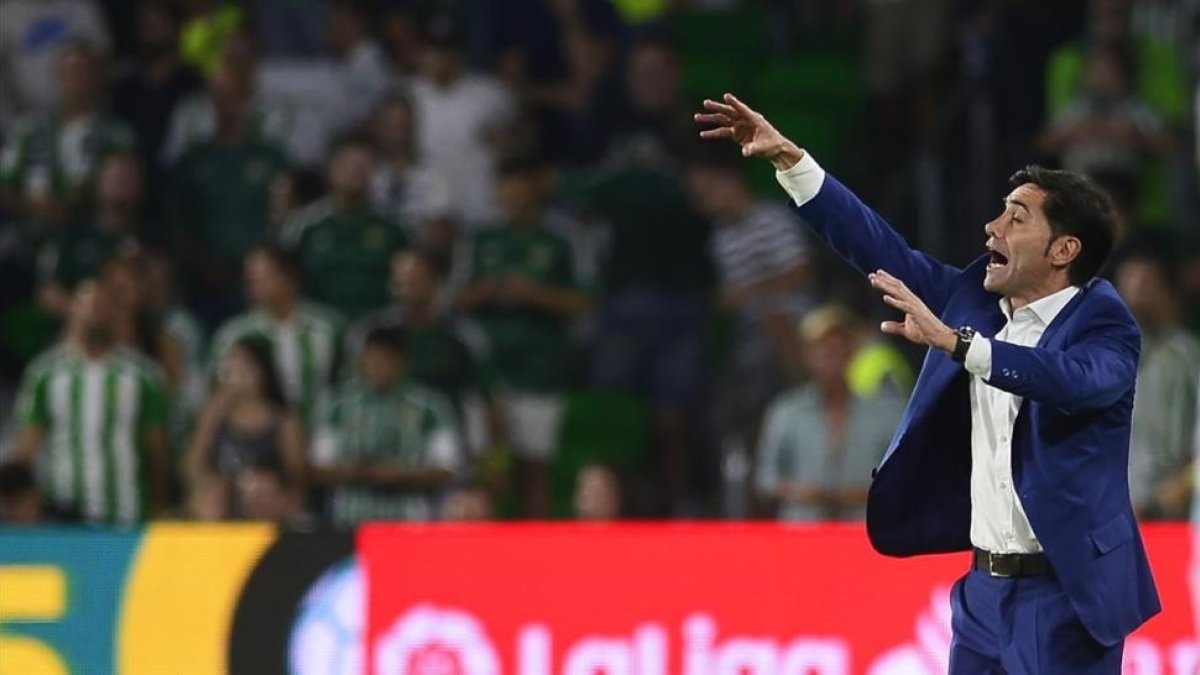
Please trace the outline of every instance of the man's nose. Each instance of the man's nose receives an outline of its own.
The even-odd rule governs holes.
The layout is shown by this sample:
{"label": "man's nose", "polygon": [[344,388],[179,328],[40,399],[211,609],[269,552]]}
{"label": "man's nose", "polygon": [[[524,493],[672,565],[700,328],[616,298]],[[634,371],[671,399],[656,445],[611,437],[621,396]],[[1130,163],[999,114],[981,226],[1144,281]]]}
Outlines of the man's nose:
{"label": "man's nose", "polygon": [[1000,224],[998,219],[987,222],[985,225],[985,233],[991,237],[996,237],[1000,228]]}

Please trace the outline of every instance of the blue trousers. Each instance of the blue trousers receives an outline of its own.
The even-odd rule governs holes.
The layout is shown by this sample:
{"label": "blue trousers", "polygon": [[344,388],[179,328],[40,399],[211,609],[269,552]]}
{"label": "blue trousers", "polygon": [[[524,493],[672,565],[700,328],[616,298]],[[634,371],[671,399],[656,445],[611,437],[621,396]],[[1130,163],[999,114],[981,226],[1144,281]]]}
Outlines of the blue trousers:
{"label": "blue trousers", "polygon": [[1120,675],[1123,642],[1108,648],[1096,641],[1084,627],[1057,579],[1052,575],[1011,578],[998,578],[972,570],[955,584],[951,592],[952,638],[949,666],[949,675]]}

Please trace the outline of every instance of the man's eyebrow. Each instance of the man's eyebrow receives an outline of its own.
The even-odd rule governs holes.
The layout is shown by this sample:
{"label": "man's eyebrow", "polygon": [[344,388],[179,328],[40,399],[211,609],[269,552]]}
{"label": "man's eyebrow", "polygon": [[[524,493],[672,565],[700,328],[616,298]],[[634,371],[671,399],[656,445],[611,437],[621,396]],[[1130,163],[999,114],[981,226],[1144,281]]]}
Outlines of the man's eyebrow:
{"label": "man's eyebrow", "polygon": [[1027,211],[1031,213],[1031,211],[1027,205],[1021,201],[1017,199],[1011,198],[1005,198],[1004,202],[1006,206],[1010,204],[1019,206]]}

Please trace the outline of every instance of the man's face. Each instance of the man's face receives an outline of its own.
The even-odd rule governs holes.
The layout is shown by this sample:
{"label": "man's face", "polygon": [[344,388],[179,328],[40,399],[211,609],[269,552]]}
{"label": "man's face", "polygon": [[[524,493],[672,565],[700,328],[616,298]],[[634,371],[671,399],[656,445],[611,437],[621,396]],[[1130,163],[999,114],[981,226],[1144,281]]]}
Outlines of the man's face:
{"label": "man's face", "polygon": [[140,166],[134,157],[126,155],[112,155],[103,162],[97,178],[97,197],[102,205],[113,210],[124,211],[136,210],[142,200],[143,188],[142,176]]}
{"label": "man's face", "polygon": [[69,106],[87,105],[97,98],[100,78],[98,76],[95,57],[86,50],[71,46],[62,52],[59,63],[59,84],[62,101]]}
{"label": "man's face", "polygon": [[1116,275],[1116,287],[1143,329],[1160,325],[1170,315],[1170,306],[1174,301],[1174,293],[1158,264],[1150,260],[1134,258],[1122,263]]}
{"label": "man's face", "polygon": [[620,490],[617,478],[608,468],[593,466],[582,469],[578,475],[575,499],[576,516],[582,520],[602,521],[613,520],[619,517],[620,505]]}
{"label": "man's face", "polygon": [[535,176],[523,173],[518,173],[502,176],[497,187],[497,198],[505,218],[510,221],[522,221],[535,214],[540,208],[541,192]]}
{"label": "man's face", "polygon": [[804,352],[807,367],[814,382],[822,386],[837,387],[845,383],[846,373],[853,356],[855,348],[854,336],[848,331],[840,328],[830,328],[819,336],[806,342]]}
{"label": "man's face", "polygon": [[344,199],[356,201],[366,198],[375,159],[369,149],[355,145],[340,148],[336,153],[330,165],[329,176],[330,184],[335,193]]}
{"label": "man's face", "polygon": [[379,345],[368,344],[364,349],[360,358],[363,378],[368,387],[376,391],[386,391],[392,388],[401,377],[402,363],[402,357],[392,349]]}
{"label": "man's face", "polygon": [[437,44],[429,44],[422,49],[418,60],[419,69],[424,76],[438,83],[447,83],[453,81],[461,71],[462,55],[455,49],[449,46]]}
{"label": "man's face", "polygon": [[629,93],[634,107],[640,112],[655,113],[668,111],[677,107],[680,78],[677,56],[660,45],[642,45],[630,55],[626,76]]}
{"label": "man's face", "polygon": [[246,259],[244,270],[245,284],[248,297],[253,304],[259,306],[272,303],[284,295],[294,290],[292,282],[287,275],[279,270],[269,256],[260,253],[252,255]]}
{"label": "man's face", "polygon": [[408,104],[397,101],[393,101],[384,106],[379,112],[376,121],[376,135],[379,145],[386,151],[405,150],[413,144],[413,119],[412,112]]}
{"label": "man's face", "polygon": [[95,280],[81,283],[76,289],[71,306],[71,320],[77,324],[80,328],[86,331],[107,330],[111,329],[112,314],[111,305],[111,299],[105,287]]}
{"label": "man's face", "polygon": [[688,188],[697,209],[705,216],[711,218],[722,216],[729,204],[732,190],[731,179],[721,171],[707,167],[696,167],[689,169],[686,176]]}
{"label": "man's face", "polygon": [[426,260],[417,255],[401,253],[392,258],[390,288],[393,295],[402,305],[407,306],[426,304],[432,300],[437,288],[437,279]]}
{"label": "man's face", "polygon": [[1052,233],[1050,225],[1043,211],[1046,194],[1042,189],[1032,184],[1024,184],[1013,190],[1006,198],[1004,212],[984,227],[989,236],[987,246],[991,255],[984,281],[985,290],[1007,297],[1021,297],[1031,291],[1045,287],[1050,276],[1058,270],[1051,262],[1048,251]]}

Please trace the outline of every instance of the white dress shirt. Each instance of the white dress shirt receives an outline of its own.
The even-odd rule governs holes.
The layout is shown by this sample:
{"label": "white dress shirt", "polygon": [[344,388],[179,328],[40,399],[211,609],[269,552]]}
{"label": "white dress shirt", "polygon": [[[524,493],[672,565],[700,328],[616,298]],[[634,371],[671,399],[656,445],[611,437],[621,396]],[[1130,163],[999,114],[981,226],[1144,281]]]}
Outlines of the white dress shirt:
{"label": "white dress shirt", "polygon": [[[972,511],[970,537],[974,546],[997,553],[1028,553],[1042,550],[1013,487],[1011,454],[1013,429],[1022,398],[988,385],[992,363],[991,339],[981,336],[973,340],[965,359],[965,367],[971,375],[970,392],[972,421],[971,444],[972,460],[971,493]],[[1023,346],[1035,346],[1046,328],[1080,289],[1072,286],[1040,299],[1012,313],[1008,300],[1000,300],[1000,307],[1008,322],[992,339]],[[777,180],[797,205],[803,205],[818,194],[825,178],[825,171],[807,153],[794,167],[776,173]]]}
{"label": "white dress shirt", "polygon": [[[1011,452],[1015,421],[1023,399],[987,384],[991,374],[992,350],[989,338],[976,337],[967,352],[964,365],[971,375],[970,393],[972,422],[971,443],[972,460],[971,489],[972,512],[970,538],[974,546],[997,553],[1028,553],[1042,551],[1013,486]],[[1013,312],[1007,299],[999,300],[1000,307],[1008,321],[992,339],[1022,346],[1035,346],[1046,328],[1079,291],[1079,287],[1071,286],[1033,302]]]}

